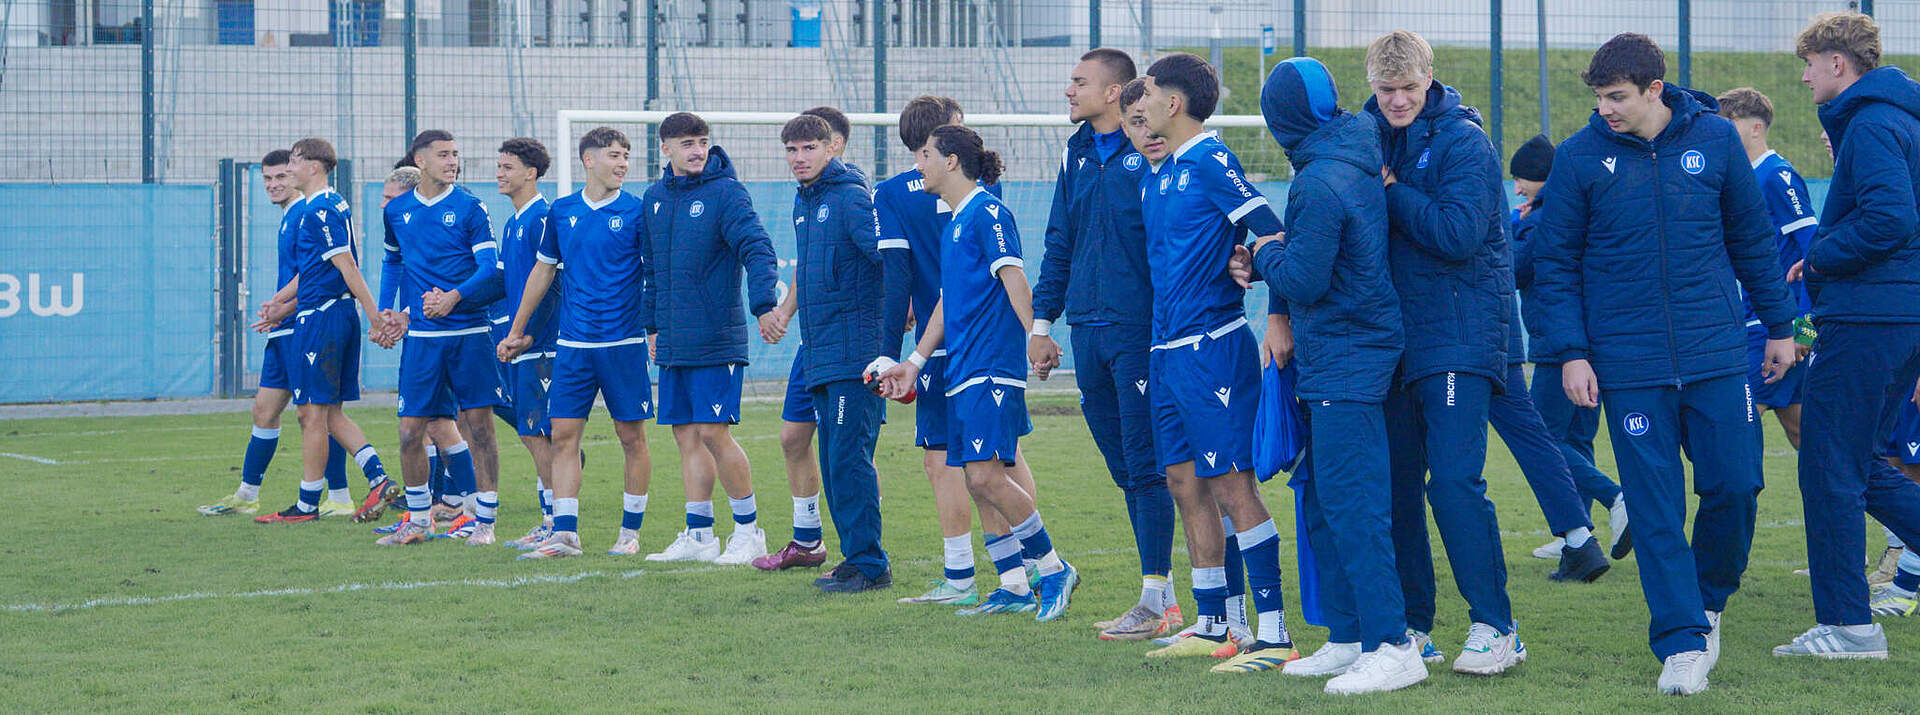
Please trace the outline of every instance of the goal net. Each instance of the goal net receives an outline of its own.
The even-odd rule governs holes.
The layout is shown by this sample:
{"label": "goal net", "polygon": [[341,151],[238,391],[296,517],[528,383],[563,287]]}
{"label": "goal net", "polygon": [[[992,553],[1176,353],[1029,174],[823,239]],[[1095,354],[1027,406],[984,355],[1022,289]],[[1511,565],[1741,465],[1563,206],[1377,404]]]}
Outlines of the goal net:
{"label": "goal net", "polygon": [[[1001,181],[1003,200],[1016,216],[1031,279],[1037,281],[1056,175],[1067,139],[1076,128],[1064,114],[968,114],[964,123],[980,132],[987,147],[999,153],[1007,166]],[[780,289],[783,297],[792,278],[797,254],[791,218],[796,184],[786,166],[779,131],[795,112],[696,112],[710,125],[714,145],[724,148],[740,180],[747,185],[762,222],[773,241],[781,268]],[[577,143],[582,134],[598,126],[620,129],[635,145],[625,190],[638,195],[659,178],[665,164],[651,130],[674,111],[561,110],[557,112],[554,142],[556,198],[579,189]],[[1289,166],[1258,115],[1221,115],[1206,122],[1239,157],[1249,177],[1279,211],[1283,206]],[[872,184],[912,168],[912,153],[898,139],[895,114],[849,113],[853,130],[844,159],[868,174]],[[777,398],[800,339],[796,328],[780,345],[766,345],[756,337],[750,340],[748,374],[748,395]],[[1265,292],[1249,292],[1249,315],[1264,315]],[[1062,346],[1070,345],[1062,325],[1055,330]],[[1071,370],[1071,349],[1061,367]]]}

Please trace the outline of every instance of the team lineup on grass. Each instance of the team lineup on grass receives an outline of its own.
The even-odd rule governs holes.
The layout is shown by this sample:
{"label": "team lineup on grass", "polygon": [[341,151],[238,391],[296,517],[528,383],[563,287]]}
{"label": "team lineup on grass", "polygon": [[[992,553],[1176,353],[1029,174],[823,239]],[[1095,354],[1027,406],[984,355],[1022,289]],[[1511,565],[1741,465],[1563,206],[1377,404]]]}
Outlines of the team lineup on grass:
{"label": "team lineup on grass", "polygon": [[[1702,693],[1720,656],[1722,619],[1749,563],[1762,485],[1762,414],[1771,410],[1796,450],[1815,626],[1772,652],[1775,657],[1888,658],[1887,636],[1872,617],[1912,615],[1920,601],[1920,490],[1920,84],[1880,60],[1879,28],[1864,14],[1818,15],[1795,42],[1836,163],[1825,205],[1817,208],[1795,169],[1767,147],[1774,101],[1747,87],[1713,95],[1665,83],[1665,55],[1647,36],[1622,33],[1598,48],[1582,77],[1596,97],[1589,125],[1556,145],[1543,135],[1524,144],[1508,165],[1524,205],[1510,211],[1498,157],[1475,109],[1433,74],[1433,49],[1416,33],[1395,30],[1368,46],[1365,107],[1346,111],[1325,65],[1303,56],[1280,62],[1265,79],[1260,110],[1294,170],[1283,208],[1268,203],[1206,123],[1221,97],[1217,69],[1189,53],[1161,56],[1142,75],[1126,52],[1096,48],[1072,67],[1065,95],[1077,129],[1064,146],[1036,281],[1029,281],[1017,219],[998,195],[1002,163],[950,97],[917,96],[899,113],[898,134],[915,168],[880,181],[841,159],[851,127],[838,109],[817,107],[785,123],[778,136],[798,188],[791,214],[799,256],[792,290],[779,295],[775,249],[729,159],[698,115],[677,112],[657,125],[665,172],[638,194],[622,190],[636,143],[610,126],[588,130],[576,147],[586,186],[549,202],[537,186],[556,157],[530,137],[500,144],[494,178],[515,209],[497,235],[482,200],[458,185],[461,148],[449,131],[421,131],[385,183],[379,292],[362,280],[353,210],[329,185],[333,145],[310,137],[262,159],[267,195],[282,208],[278,286],[255,327],[269,336],[239,488],[201,514],[255,514],[287,404],[298,407],[302,479],[295,504],[254,521],[297,524],[335,515],[378,524],[380,546],[507,543],[525,560],[581,557],[582,436],[598,397],[621,447],[622,518],[609,555],[639,556],[653,465],[643,422],[670,425],[686,495],[684,530],[647,560],[812,570],[829,562],[821,494],[841,558],[812,582],[829,595],[891,588],[896,571],[883,544],[875,453],[888,399],[909,403],[942,539],[941,578],[901,603],[946,607],[968,618],[1062,618],[1083,583],[1071,541],[1055,545],[1021,441],[1031,433],[1026,381],[1049,378],[1064,356],[1051,327],[1069,324],[1081,414],[1123,503],[1142,582],[1137,603],[1097,625],[1100,640],[1148,642],[1149,659],[1212,658],[1211,671],[1324,678],[1328,694],[1405,689],[1444,661],[1462,675],[1499,676],[1527,661],[1485,473],[1490,425],[1512,453],[1554,537],[1533,554],[1557,561],[1553,582],[1594,582],[1631,553],[1637,563],[1661,694]],[[799,339],[778,431],[793,508],[791,539],[770,551],[745,451],[736,439],[750,329],[767,343]],[[400,353],[398,409],[399,480],[342,406],[358,400],[361,335]],[[542,521],[516,540],[495,536],[501,486],[495,419],[512,426],[534,464]],[[1287,630],[1280,534],[1259,485],[1282,471],[1295,490],[1300,620],[1327,629],[1327,643],[1303,658]],[[1435,639],[1436,571],[1426,518],[1429,506],[1471,626],[1451,657]],[[1180,607],[1172,577],[1176,522],[1188,547],[1193,622]],[[1888,547],[1870,575],[1859,570],[1869,512],[1885,526]],[[1596,466],[1593,446],[1604,406],[1619,483]],[[1243,309],[1248,290],[1268,291],[1264,335],[1256,338]],[[998,582],[976,580],[975,514]],[[716,532],[715,483],[726,492],[734,528],[724,542]],[[350,457],[369,485],[356,503],[346,481]],[[1685,455],[1699,505],[1689,530]]]}

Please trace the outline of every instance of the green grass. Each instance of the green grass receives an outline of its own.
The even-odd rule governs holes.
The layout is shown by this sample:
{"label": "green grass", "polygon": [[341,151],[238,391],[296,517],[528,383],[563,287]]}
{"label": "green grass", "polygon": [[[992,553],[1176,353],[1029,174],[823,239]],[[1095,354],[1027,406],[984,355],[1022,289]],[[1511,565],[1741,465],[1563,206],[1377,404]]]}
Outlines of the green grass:
{"label": "green grass", "polygon": [[[1775,105],[1775,117],[1769,144],[1808,178],[1828,177],[1832,167],[1820,139],[1821,128],[1809,90],[1799,83],[1804,64],[1787,49],[1774,53],[1694,52],[1692,71],[1693,88],[1715,95],[1737,87],[1751,86],[1769,97]],[[1531,48],[1503,50],[1503,95],[1504,100],[1503,151],[1509,155],[1539,130],[1539,72],[1537,52]],[[1592,49],[1549,49],[1548,54],[1548,91],[1553,141],[1559,142],[1586,125],[1594,105],[1592,93],[1579,77],[1591,58]],[[1479,108],[1491,127],[1490,52],[1483,48],[1436,47],[1435,77],[1461,91],[1465,103]],[[1229,93],[1220,112],[1228,114],[1259,114],[1260,60],[1257,48],[1228,48],[1224,55],[1224,76]],[[1339,86],[1342,106],[1358,113],[1372,93],[1365,82],[1364,48],[1313,48],[1308,53],[1325,63]],[[1231,146],[1260,148],[1239,150],[1250,171],[1268,172],[1281,179],[1290,175],[1278,150],[1268,151],[1272,141],[1262,129],[1229,129],[1222,133]],[[1920,56],[1888,55],[1883,63],[1908,68],[1920,66]],[[1669,53],[1668,80],[1679,81],[1677,58]],[[1187,48],[1205,57],[1206,49]],[[1790,46],[1792,38],[1782,38],[1783,47]]]}
{"label": "green grass", "polygon": [[[0,711],[104,710],[547,711],[945,711],[1140,712],[1182,707],[1213,712],[1316,710],[1620,712],[1676,707],[1653,691],[1658,666],[1645,647],[1646,612],[1630,560],[1593,585],[1555,585],[1543,579],[1551,564],[1527,556],[1546,537],[1534,501],[1504,449],[1496,445],[1487,472],[1502,517],[1512,596],[1532,660],[1507,676],[1487,681],[1440,671],[1410,691],[1352,701],[1325,697],[1317,680],[1209,674],[1203,662],[1148,662],[1138,645],[1097,641],[1090,623],[1119,613],[1136,598],[1138,578],[1122,506],[1069,396],[1035,397],[1035,434],[1026,442],[1054,540],[1088,578],[1064,621],[1041,625],[1024,616],[965,621],[944,610],[894,604],[939,574],[939,540],[906,409],[895,408],[878,452],[897,587],[881,594],[828,598],[810,588],[811,573],[774,574],[669,565],[605,556],[619,513],[618,450],[604,416],[589,424],[591,463],[582,506],[588,557],[552,562],[516,562],[506,547],[469,548],[446,541],[404,550],[376,548],[366,527],[340,521],[281,527],[199,517],[192,508],[231,491],[247,428],[246,415],[0,421],[0,451],[59,460],[53,466],[0,457],[0,480],[9,499],[0,527],[5,556],[0,573]],[[1705,712],[1913,709],[1911,675],[1920,663],[1920,621],[1888,622],[1895,658],[1887,662],[1836,663],[1778,660],[1766,652],[1812,623],[1805,579],[1792,573],[1804,560],[1792,456],[1771,455],[1751,569],[1727,616],[1724,651],[1709,692],[1685,704]],[[777,405],[755,404],[738,432],[755,466],[764,526],[777,545],[790,526],[776,438]],[[676,454],[666,431],[649,425],[656,470],[643,548],[657,551],[680,526]],[[527,456],[517,447],[504,450],[502,530],[518,535],[534,517]],[[1441,556],[1438,643],[1455,653],[1468,623]],[[266,485],[266,504],[277,508],[292,497],[297,444],[292,417]],[[1283,533],[1285,572],[1293,579],[1291,493],[1277,481],[1264,487]],[[352,413],[393,459],[394,418],[388,410],[358,409]],[[1302,648],[1317,647],[1325,635],[1293,619]],[[23,612],[9,605],[68,606],[108,598],[94,607]],[[203,597],[148,603],[111,601],[184,595]],[[1186,557],[1176,554],[1178,580],[1185,585]]]}

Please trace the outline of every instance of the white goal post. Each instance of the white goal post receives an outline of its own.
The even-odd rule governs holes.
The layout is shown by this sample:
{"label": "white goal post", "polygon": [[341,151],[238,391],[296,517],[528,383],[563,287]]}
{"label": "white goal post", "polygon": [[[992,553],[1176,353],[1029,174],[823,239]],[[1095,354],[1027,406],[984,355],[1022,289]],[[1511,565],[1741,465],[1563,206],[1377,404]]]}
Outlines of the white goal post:
{"label": "white goal post", "polygon": [[[573,145],[572,128],[575,122],[657,124],[676,111],[584,110],[557,110],[554,151],[566,152],[567,159],[555,162],[556,199],[574,191],[572,181],[573,167],[578,160],[571,149]],[[1068,127],[1074,125],[1065,114],[969,114],[965,115],[965,125],[977,127]],[[699,113],[709,124],[753,124],[778,126],[797,116],[797,112],[712,111]],[[1217,115],[1207,121],[1209,128],[1265,128],[1265,121],[1260,115]],[[893,126],[899,120],[896,114],[868,113],[848,113],[847,118],[853,126]]]}

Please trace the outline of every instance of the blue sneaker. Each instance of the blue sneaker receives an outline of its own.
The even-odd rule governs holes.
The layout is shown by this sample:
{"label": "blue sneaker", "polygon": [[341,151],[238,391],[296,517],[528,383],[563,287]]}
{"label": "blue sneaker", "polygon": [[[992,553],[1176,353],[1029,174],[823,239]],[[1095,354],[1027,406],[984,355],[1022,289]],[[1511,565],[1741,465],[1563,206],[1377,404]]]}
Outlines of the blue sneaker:
{"label": "blue sneaker", "polygon": [[1445,654],[1433,645],[1430,634],[1409,628],[1407,635],[1411,643],[1416,646],[1422,661],[1428,663],[1438,663],[1445,661]]}
{"label": "blue sneaker", "polygon": [[977,606],[957,610],[956,615],[969,616],[1008,613],[1023,613],[1035,611],[1039,607],[1033,594],[1017,595],[1004,589],[995,589]]}
{"label": "blue sneaker", "polygon": [[374,528],[373,532],[377,534],[391,534],[398,531],[408,520],[407,512],[402,511],[399,519],[394,523]]}
{"label": "blue sneaker", "polygon": [[1076,591],[1080,581],[1077,571],[1070,563],[1063,562],[1064,568],[1060,571],[1041,578],[1037,588],[1039,605],[1035,619],[1042,622],[1054,620],[1064,615],[1068,608],[1072,594]]}

